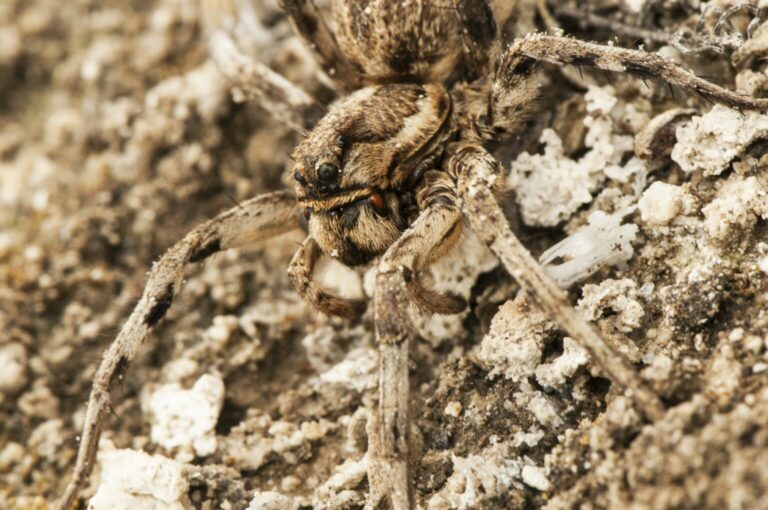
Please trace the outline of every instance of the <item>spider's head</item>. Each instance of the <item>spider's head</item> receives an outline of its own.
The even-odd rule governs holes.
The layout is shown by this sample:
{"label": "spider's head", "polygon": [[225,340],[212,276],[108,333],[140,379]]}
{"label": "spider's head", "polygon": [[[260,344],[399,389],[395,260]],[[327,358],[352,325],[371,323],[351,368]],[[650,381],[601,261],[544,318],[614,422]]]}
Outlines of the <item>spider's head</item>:
{"label": "spider's head", "polygon": [[412,205],[412,189],[424,171],[437,165],[445,141],[452,129],[450,96],[440,85],[404,85],[400,84],[365,88],[339,101],[292,154],[295,164],[292,169],[298,201],[304,208],[310,234],[325,252],[350,266],[365,264],[385,251],[408,225],[406,208]]}

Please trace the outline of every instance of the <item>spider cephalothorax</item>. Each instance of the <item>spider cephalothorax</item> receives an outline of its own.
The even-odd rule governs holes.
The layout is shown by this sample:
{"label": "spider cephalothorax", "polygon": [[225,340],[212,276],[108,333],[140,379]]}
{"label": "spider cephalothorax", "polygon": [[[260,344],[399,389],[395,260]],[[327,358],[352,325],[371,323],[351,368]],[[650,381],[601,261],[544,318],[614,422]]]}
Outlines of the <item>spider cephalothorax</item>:
{"label": "spider cephalothorax", "polygon": [[[94,464],[100,431],[110,408],[110,395],[142,343],[166,313],[180,288],[187,264],[199,262],[218,251],[249,245],[298,228],[302,212],[308,221],[308,236],[289,265],[289,275],[299,295],[317,311],[348,317],[359,316],[367,304],[331,295],[312,280],[314,263],[325,253],[352,267],[379,259],[375,277],[374,317],[379,348],[379,401],[368,422],[369,440],[368,476],[370,507],[377,509],[383,500],[399,510],[413,506],[410,439],[412,424],[409,402],[409,307],[414,304],[433,313],[456,313],[466,306],[459,298],[436,293],[420,283],[419,275],[452,248],[465,226],[474,230],[499,258],[504,267],[589,355],[620,390],[626,390],[637,410],[650,419],[660,419],[666,407],[635,373],[634,367],[586,322],[514,235],[494,197],[507,186],[502,166],[482,144],[498,134],[518,131],[535,110],[539,63],[593,66],[606,71],[661,78],[671,84],[738,108],[768,108],[768,100],[746,97],[717,87],[655,54],[592,44],[565,37],[534,35],[519,39],[502,52],[490,0],[332,0],[338,31],[334,35],[311,0],[282,0],[287,13],[340,93],[353,92],[337,101],[319,122],[323,107],[300,88],[243,54],[232,31],[237,25],[237,0],[202,0],[212,57],[236,87],[294,129],[311,131],[294,152],[290,169],[296,193],[276,192],[253,198],[198,227],[166,252],[152,269],[143,296],[107,353],[95,376],[73,478],[58,508],[69,509],[87,480]],[[496,58],[494,75],[482,79],[492,58]]]}
{"label": "spider cephalothorax", "polygon": [[453,131],[450,96],[441,85],[394,84],[367,87],[352,94],[335,105],[293,153],[293,173],[297,198],[304,210],[310,236],[317,241],[323,252],[352,267],[366,263],[382,253],[399,237],[418,211],[414,196],[414,189],[426,170],[437,166],[446,141]]}

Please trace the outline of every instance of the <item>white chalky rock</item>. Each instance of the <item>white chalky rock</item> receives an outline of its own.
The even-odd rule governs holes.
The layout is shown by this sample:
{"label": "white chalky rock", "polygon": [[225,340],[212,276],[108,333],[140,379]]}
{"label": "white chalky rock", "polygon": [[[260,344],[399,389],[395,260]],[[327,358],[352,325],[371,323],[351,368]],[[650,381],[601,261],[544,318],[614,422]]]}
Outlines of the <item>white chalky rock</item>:
{"label": "white chalky rock", "polygon": [[99,463],[101,467],[101,482],[96,493],[90,501],[88,510],[188,510],[192,508],[187,497],[189,486],[185,476],[183,464],[158,455],[151,456],[143,452],[126,449],[119,450],[109,449],[105,451],[102,449],[99,454]]}
{"label": "white chalky rock", "polygon": [[702,171],[705,176],[718,175],[755,140],[768,135],[768,115],[752,111],[740,111],[717,104],[707,113],[699,117],[695,117],[689,122],[679,127],[676,132],[677,142],[670,157],[686,172]]}
{"label": "white chalky rock", "polygon": [[522,468],[522,479],[525,484],[540,491],[546,491],[550,489],[551,485],[544,472],[544,470],[536,466],[527,465]]}
{"label": "white chalky rock", "polygon": [[563,422],[558,409],[551,399],[538,391],[531,391],[530,387],[527,383],[520,386],[525,390],[514,394],[516,404],[521,408],[527,409],[541,425],[549,429],[553,429],[561,426]]}
{"label": "white chalky rock", "polygon": [[508,459],[511,448],[507,443],[500,443],[489,447],[483,450],[480,455],[472,455],[465,457],[452,456],[453,471],[443,488],[430,499],[427,506],[428,510],[445,510],[452,509],[467,510],[481,507],[483,502],[506,492],[514,485],[520,486],[519,481],[522,462],[518,459]]}
{"label": "white chalky rock", "polygon": [[361,392],[375,388],[377,383],[377,365],[378,359],[376,350],[369,347],[358,347],[350,351],[344,360],[334,366],[320,375],[320,382],[328,384],[338,384],[358,392]]}
{"label": "white chalky rock", "polygon": [[586,351],[570,338],[566,336],[563,341],[563,354],[550,363],[542,364],[537,367],[535,372],[537,381],[543,386],[549,388],[560,387],[577,371],[579,367],[584,365],[588,362],[588,357]]}
{"label": "white chalky rock", "polygon": [[668,224],[680,213],[682,206],[682,201],[684,193],[681,187],[660,182],[654,182],[643,194],[639,201],[639,208],[642,220],[649,225],[654,226],[663,226]]}
{"label": "white chalky rock", "polygon": [[299,507],[299,502],[292,497],[286,496],[274,491],[257,491],[246,510],[297,510]]}
{"label": "white chalky rock", "polygon": [[500,375],[515,381],[520,381],[533,374],[541,359],[545,338],[554,328],[554,324],[533,305],[524,298],[518,298],[502,305],[492,320],[489,332],[483,339],[476,352],[477,360],[484,368],[489,369],[491,378]]}
{"label": "white chalky rock", "polygon": [[620,279],[604,279],[599,285],[591,284],[584,285],[582,289],[582,297],[578,303],[577,308],[585,319],[594,322],[604,317],[607,310],[614,314],[610,319],[618,330],[627,333],[632,331],[640,326],[645,313],[643,306],[638,300],[638,291],[636,282],[630,278]]}
{"label": "white chalky rock", "polygon": [[312,499],[313,507],[317,510],[322,510],[334,508],[338,508],[338,506],[334,506],[334,499],[345,494],[351,496],[354,491],[358,489],[367,476],[368,462],[367,456],[363,456],[360,460],[347,459],[341,464],[335,467],[332,474],[315,492]]}
{"label": "white chalky rock", "polygon": [[709,236],[717,241],[727,241],[732,231],[748,228],[755,224],[758,216],[764,219],[768,218],[768,192],[762,184],[756,177],[752,176],[745,179],[737,175],[732,175],[718,191],[717,197],[701,210],[705,217],[704,224]]}
{"label": "white chalky rock", "polygon": [[150,398],[149,405],[153,418],[151,435],[152,440],[168,450],[179,449],[181,454],[190,455],[192,451],[198,456],[211,455],[216,449],[215,426],[223,404],[225,390],[223,381],[218,377],[206,374],[199,378],[190,390],[185,390],[177,383],[165,385],[156,390]]}
{"label": "white chalky rock", "polygon": [[611,114],[618,102],[611,87],[591,87],[585,96],[588,115],[583,120],[587,130],[585,145],[589,150],[577,160],[572,159],[564,154],[562,141],[554,130],[545,128],[539,141],[544,145],[544,154],[530,154],[524,151],[512,164],[508,185],[515,191],[524,222],[531,226],[555,226],[568,219],[583,205],[592,201],[592,195],[608,177],[625,183],[634,173],[644,170],[644,164],[633,157],[627,164],[621,164],[625,154],[633,151],[633,137],[618,133]]}

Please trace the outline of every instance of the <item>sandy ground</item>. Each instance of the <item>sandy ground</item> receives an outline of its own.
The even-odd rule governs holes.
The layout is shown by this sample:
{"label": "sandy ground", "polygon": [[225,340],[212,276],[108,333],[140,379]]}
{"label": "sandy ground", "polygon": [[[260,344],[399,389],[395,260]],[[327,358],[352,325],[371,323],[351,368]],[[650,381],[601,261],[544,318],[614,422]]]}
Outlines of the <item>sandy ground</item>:
{"label": "sandy ground", "polygon": [[[737,113],[655,83],[594,73],[548,69],[542,112],[524,139],[503,144],[497,151],[509,166],[517,231],[535,255],[570,234],[583,233],[605,266],[583,258],[552,273],[577,280],[570,288],[571,301],[636,367],[669,408],[661,421],[646,424],[582,351],[527,300],[489,254],[471,236],[435,272],[436,286],[464,292],[472,306],[458,317],[415,317],[421,338],[413,342],[413,407],[420,433],[421,462],[416,467],[416,497],[422,508],[693,508],[768,509],[768,330],[767,301],[768,115]],[[282,173],[297,138],[258,107],[233,101],[228,85],[205,55],[196,6],[181,0],[94,1],[4,0],[0,5],[0,509],[45,509],[61,494],[72,468],[90,382],[102,353],[139,297],[151,262],[194,225],[251,196],[283,187]],[[300,234],[247,251],[225,253],[191,269],[183,291],[126,376],[101,444],[99,463],[86,494],[93,508],[362,508],[367,491],[365,423],[375,401],[376,353],[370,312],[357,324],[313,314],[292,292],[284,270]],[[255,2],[261,27],[254,55],[320,98],[329,94],[311,59],[273,1]],[[684,56],[666,45],[664,54],[723,84],[765,96],[767,23],[733,53]],[[658,1],[649,23],[674,30],[695,25],[697,17]],[[351,293],[369,293],[368,277],[328,265],[324,278]],[[517,34],[532,30],[530,6],[524,1],[506,31]],[[616,19],[623,14],[610,2],[591,2]],[[605,41],[605,31],[580,34]],[[615,246],[619,255],[611,259],[604,246]]]}

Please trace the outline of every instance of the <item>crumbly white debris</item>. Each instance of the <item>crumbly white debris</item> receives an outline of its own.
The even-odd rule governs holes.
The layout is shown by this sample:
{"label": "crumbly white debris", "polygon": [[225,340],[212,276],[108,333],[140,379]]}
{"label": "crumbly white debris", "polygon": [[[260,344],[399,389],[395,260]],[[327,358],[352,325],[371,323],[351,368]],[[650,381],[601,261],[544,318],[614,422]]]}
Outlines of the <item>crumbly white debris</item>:
{"label": "crumbly white debris", "polygon": [[367,456],[363,456],[360,460],[347,459],[342,464],[335,467],[334,472],[313,494],[313,508],[320,510],[335,508],[347,508],[349,504],[356,502],[360,503],[365,501],[365,495],[361,485],[367,476],[368,460]]}
{"label": "crumbly white debris", "polygon": [[648,354],[642,357],[643,362],[649,365],[642,370],[643,378],[650,381],[668,381],[672,374],[674,367],[674,361],[668,356],[662,353],[657,354]]}
{"label": "crumbly white debris", "polygon": [[163,109],[178,119],[186,120],[193,114],[200,115],[203,121],[211,123],[228,108],[228,84],[226,79],[211,60],[183,75],[169,78],[159,84],[147,93],[145,101],[146,107],[150,109]]}
{"label": "crumbly white debris", "polygon": [[268,414],[260,414],[250,416],[236,426],[224,440],[227,447],[223,449],[226,463],[241,469],[256,470],[266,463],[273,454],[280,456],[282,460],[290,464],[297,464],[300,460],[302,451],[307,451],[311,448],[310,442],[319,440],[337,425],[323,419],[316,421],[309,421],[298,424],[279,420],[274,422]]}
{"label": "crumbly white debris", "polygon": [[471,455],[467,457],[452,455],[453,471],[443,488],[430,499],[427,505],[428,510],[446,510],[451,509],[464,510],[480,507],[484,501],[495,497],[506,492],[514,485],[519,487],[518,481],[521,475],[522,463],[521,459],[509,459],[509,453],[512,449],[508,443],[499,443],[486,448],[478,455]]}
{"label": "crumbly white debris", "polygon": [[307,359],[310,364],[317,372],[321,374],[327,371],[337,363],[345,358],[350,349],[342,349],[336,331],[329,325],[321,327],[319,327],[302,338],[301,344],[305,351]]}
{"label": "crumbly white debris", "polygon": [[151,456],[144,452],[126,449],[115,450],[108,441],[101,441],[98,459],[101,470],[101,481],[96,493],[89,503],[89,510],[188,510],[192,508],[187,496],[189,488],[183,464],[159,455]]}
{"label": "crumbly white debris", "polygon": [[18,465],[24,458],[26,451],[25,447],[16,442],[10,441],[0,450],[0,472],[9,472],[14,465]]}
{"label": "crumbly white debris", "polygon": [[527,465],[522,468],[522,479],[525,484],[540,491],[547,491],[551,488],[551,484],[542,468],[532,465]]}
{"label": "crumbly white debris", "polygon": [[502,305],[492,320],[490,329],[475,352],[478,363],[489,371],[489,377],[503,376],[514,381],[520,381],[532,375],[541,358],[545,337],[554,330],[554,324],[533,305],[523,297],[519,297]]}
{"label": "crumbly white debris", "polygon": [[733,346],[727,342],[721,342],[715,352],[711,360],[707,371],[703,379],[706,384],[705,394],[723,404],[730,402],[734,394],[741,384],[742,366],[736,358]]}
{"label": "crumbly white debris", "polygon": [[768,114],[751,111],[740,111],[716,104],[708,113],[694,118],[677,128],[677,142],[670,157],[686,172],[702,171],[705,176],[718,175],[754,141],[768,135]]}
{"label": "crumbly white debris", "polygon": [[525,445],[531,448],[537,445],[544,436],[546,432],[533,426],[529,431],[520,431],[515,433],[513,441],[515,447],[519,447]]}
{"label": "crumbly white debris", "polygon": [[21,394],[17,401],[17,407],[23,414],[34,417],[51,419],[59,416],[59,401],[42,379],[32,384],[32,388]]}
{"label": "crumbly white debris", "polygon": [[684,191],[681,187],[657,181],[652,184],[643,194],[639,201],[638,205],[642,221],[651,226],[661,226],[668,225],[682,211]]}
{"label": "crumbly white debris", "polygon": [[594,321],[601,319],[607,310],[614,312],[611,319],[617,330],[627,333],[632,331],[640,326],[645,313],[643,306],[637,299],[638,291],[636,282],[631,279],[606,279],[598,285],[588,284],[582,288],[582,297],[577,304],[577,308],[587,320]]}
{"label": "crumbly white debris", "polygon": [[12,342],[4,345],[0,345],[0,403],[8,396],[13,395],[24,387],[28,381],[28,356],[25,347],[19,343]]}
{"label": "crumbly white debris", "polygon": [[583,205],[592,201],[592,195],[608,177],[624,182],[628,181],[634,173],[641,171],[645,163],[633,157],[625,166],[621,164],[624,155],[633,151],[633,137],[617,133],[611,114],[618,102],[611,87],[597,87],[591,86],[585,97],[587,104],[587,116],[583,119],[587,130],[584,145],[590,150],[576,161],[564,155],[562,141],[552,129],[544,129],[540,141],[545,145],[544,154],[531,154],[524,152],[512,163],[509,184],[516,192],[524,223],[531,226],[555,226],[566,220]]}
{"label": "crumbly white debris", "polygon": [[609,401],[604,414],[604,418],[607,423],[619,430],[628,430],[634,425],[640,422],[641,418],[631,400],[624,395],[618,395]]}
{"label": "crumbly white debris", "polygon": [[[539,261],[545,268],[550,277],[562,288],[566,288],[576,282],[592,275],[604,266],[620,264],[632,258],[634,251],[631,243],[635,238],[639,229],[637,225],[631,224],[622,225],[623,218],[632,212],[632,208],[627,208],[610,215],[600,211],[595,211],[589,216],[588,225],[551,247],[540,256]],[[557,259],[564,259],[562,263],[556,265],[552,263]]]}
{"label": "crumbly white debris", "polygon": [[46,421],[37,426],[30,435],[27,441],[27,446],[38,455],[48,458],[54,457],[64,441],[64,425],[61,419],[55,418]]}
{"label": "crumbly white debris", "polygon": [[256,491],[252,500],[246,510],[298,510],[300,503],[297,499],[279,493],[275,491]]}
{"label": "crumbly white debris", "polygon": [[236,316],[230,315],[220,316],[213,317],[211,326],[206,330],[205,335],[207,339],[217,343],[223,343],[230,339],[234,331],[236,331],[238,327],[238,320]]}
{"label": "crumbly white debris", "polygon": [[758,217],[764,219],[768,218],[768,191],[761,180],[754,176],[744,177],[734,174],[728,178],[718,191],[716,198],[701,210],[705,218],[704,223],[708,235],[717,242],[727,242],[733,232],[751,228],[756,222]]}
{"label": "crumbly white debris", "polygon": [[515,402],[519,408],[528,410],[541,425],[547,429],[554,429],[560,427],[563,423],[559,410],[550,397],[546,396],[543,392],[536,390],[526,381],[520,384],[520,391],[513,395]]}
{"label": "crumbly white debris", "polygon": [[563,339],[563,353],[550,363],[541,364],[536,368],[535,373],[537,381],[545,388],[555,388],[563,386],[569,378],[573,376],[579,367],[586,365],[588,358],[587,352],[568,336]]}
{"label": "crumbly white debris", "polygon": [[206,374],[199,378],[191,389],[185,390],[177,383],[165,384],[152,393],[148,403],[152,418],[151,439],[168,451],[177,451],[177,459],[191,460],[194,455],[201,456],[211,455],[217,448],[215,428],[223,403],[225,391],[223,381],[217,376]]}
{"label": "crumbly white debris", "polygon": [[323,383],[340,385],[360,393],[375,388],[377,384],[377,368],[378,358],[377,351],[370,347],[359,347],[351,350],[347,355],[345,359],[320,375],[320,381]]}

